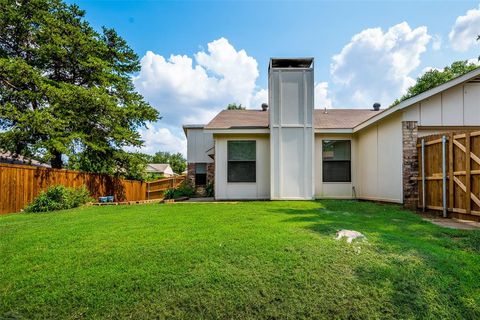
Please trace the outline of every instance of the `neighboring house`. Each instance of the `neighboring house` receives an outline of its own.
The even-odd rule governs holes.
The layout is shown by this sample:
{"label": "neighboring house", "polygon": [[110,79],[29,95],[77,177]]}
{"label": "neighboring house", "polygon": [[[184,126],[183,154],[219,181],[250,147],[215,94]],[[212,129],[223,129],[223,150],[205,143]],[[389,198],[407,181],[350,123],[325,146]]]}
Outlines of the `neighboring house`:
{"label": "neighboring house", "polygon": [[33,159],[27,158],[21,155],[13,155],[12,153],[8,152],[4,152],[0,151],[0,163],[13,164],[29,165],[41,167],[51,168],[51,166],[49,165]]}
{"label": "neighboring house", "polygon": [[362,109],[343,109],[313,110],[314,89],[313,58],[300,59],[271,59],[269,67],[269,110],[223,110],[207,125],[184,126],[187,139],[188,176],[195,182],[195,176],[206,169],[208,180],[215,181],[215,198],[220,199],[277,199],[354,198],[410,204],[414,204],[417,198],[417,137],[449,131],[479,130],[480,126],[480,68],[402,102],[395,106],[384,110]]}
{"label": "neighboring house", "polygon": [[170,177],[175,175],[170,165],[168,164],[147,164],[146,171],[147,173],[151,173],[160,175],[166,177]]}

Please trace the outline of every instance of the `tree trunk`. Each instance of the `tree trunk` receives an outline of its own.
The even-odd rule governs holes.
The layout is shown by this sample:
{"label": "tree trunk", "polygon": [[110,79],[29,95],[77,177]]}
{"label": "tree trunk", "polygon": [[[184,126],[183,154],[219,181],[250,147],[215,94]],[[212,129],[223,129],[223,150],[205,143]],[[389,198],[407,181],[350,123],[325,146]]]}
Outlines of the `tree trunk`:
{"label": "tree trunk", "polygon": [[52,151],[51,153],[53,157],[50,162],[51,162],[51,164],[52,168],[61,169],[63,166],[62,155],[63,154],[57,151]]}

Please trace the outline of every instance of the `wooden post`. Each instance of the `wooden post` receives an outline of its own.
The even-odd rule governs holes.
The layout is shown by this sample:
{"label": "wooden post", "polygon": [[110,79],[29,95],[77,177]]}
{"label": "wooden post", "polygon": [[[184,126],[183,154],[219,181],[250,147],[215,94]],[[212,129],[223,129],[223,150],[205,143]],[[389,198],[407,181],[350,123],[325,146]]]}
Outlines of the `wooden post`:
{"label": "wooden post", "polygon": [[449,207],[451,211],[453,211],[454,205],[454,151],[453,142],[454,136],[453,132],[449,134],[449,156],[448,160],[449,170]]}
{"label": "wooden post", "polygon": [[425,172],[425,139],[422,139],[421,142],[421,162],[422,182],[422,209],[425,213],[426,205],[426,192],[425,187],[426,189]]}
{"label": "wooden post", "polygon": [[466,189],[466,214],[470,214],[471,212],[471,158],[470,154],[471,150],[470,141],[470,134],[468,131],[465,135],[465,150],[466,164],[465,162],[466,179],[465,183]]}
{"label": "wooden post", "polygon": [[442,197],[443,217],[446,218],[447,216],[447,182],[446,180],[447,176],[446,172],[447,168],[446,149],[446,137],[444,134],[442,137]]}

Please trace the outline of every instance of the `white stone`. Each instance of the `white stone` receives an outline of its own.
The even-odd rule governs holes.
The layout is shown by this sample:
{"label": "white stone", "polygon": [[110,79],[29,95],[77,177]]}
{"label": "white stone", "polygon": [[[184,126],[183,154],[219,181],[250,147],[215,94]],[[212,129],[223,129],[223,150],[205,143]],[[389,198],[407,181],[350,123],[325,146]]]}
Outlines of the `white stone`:
{"label": "white stone", "polygon": [[350,230],[342,230],[338,231],[336,235],[337,235],[336,240],[339,240],[345,237],[347,238],[347,242],[350,243],[355,239],[359,238],[360,239],[365,238],[365,236],[361,233],[356,231]]}

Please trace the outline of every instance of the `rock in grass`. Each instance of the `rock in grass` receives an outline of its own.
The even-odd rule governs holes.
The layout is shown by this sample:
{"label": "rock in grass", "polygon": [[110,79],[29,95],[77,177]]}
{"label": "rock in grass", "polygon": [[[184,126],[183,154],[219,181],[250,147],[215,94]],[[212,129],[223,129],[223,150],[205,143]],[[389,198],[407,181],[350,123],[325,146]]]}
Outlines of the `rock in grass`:
{"label": "rock in grass", "polygon": [[362,239],[366,237],[361,233],[356,231],[350,230],[341,230],[339,231],[338,231],[336,235],[337,235],[336,240],[339,240],[345,237],[347,238],[347,242],[350,243],[355,239]]}

